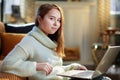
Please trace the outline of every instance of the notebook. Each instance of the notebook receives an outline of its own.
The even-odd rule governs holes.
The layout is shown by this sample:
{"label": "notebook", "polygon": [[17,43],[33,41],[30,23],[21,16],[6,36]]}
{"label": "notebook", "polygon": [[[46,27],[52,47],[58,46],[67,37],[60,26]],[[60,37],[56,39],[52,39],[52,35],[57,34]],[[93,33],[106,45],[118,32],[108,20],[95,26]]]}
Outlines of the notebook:
{"label": "notebook", "polygon": [[118,54],[120,50],[120,46],[109,46],[105,54],[98,65],[95,70],[86,70],[88,71],[82,70],[72,70],[57,74],[58,76],[69,77],[73,78],[82,79],[89,80],[97,78],[101,76],[107,72],[108,68],[112,65],[116,58],[116,57]]}

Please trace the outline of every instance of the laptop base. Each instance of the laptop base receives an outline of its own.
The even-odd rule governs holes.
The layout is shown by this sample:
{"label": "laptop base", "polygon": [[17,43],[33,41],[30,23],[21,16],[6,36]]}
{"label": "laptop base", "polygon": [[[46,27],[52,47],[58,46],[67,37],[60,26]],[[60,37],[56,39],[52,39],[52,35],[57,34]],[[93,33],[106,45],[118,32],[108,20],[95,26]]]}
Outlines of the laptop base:
{"label": "laptop base", "polygon": [[102,76],[99,76],[93,79],[86,79],[74,78],[69,79],[71,80],[103,80],[104,78],[104,76],[100,75]]}

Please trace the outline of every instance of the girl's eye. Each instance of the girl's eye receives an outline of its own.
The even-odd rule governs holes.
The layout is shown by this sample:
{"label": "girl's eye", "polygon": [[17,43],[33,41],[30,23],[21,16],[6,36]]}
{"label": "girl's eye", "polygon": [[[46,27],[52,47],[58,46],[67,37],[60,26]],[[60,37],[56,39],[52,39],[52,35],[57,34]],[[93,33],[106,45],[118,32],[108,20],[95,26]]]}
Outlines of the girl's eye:
{"label": "girl's eye", "polygon": [[49,18],[52,20],[54,20],[54,18]]}
{"label": "girl's eye", "polygon": [[61,22],[60,18],[59,20],[56,21]]}

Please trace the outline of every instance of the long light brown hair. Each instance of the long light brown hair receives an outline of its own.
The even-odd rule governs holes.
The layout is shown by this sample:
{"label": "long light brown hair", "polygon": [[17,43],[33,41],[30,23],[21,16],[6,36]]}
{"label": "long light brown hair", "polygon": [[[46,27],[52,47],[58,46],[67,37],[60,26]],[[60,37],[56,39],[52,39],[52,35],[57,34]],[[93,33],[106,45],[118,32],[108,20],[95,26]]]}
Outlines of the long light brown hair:
{"label": "long light brown hair", "polygon": [[52,9],[56,9],[60,12],[61,16],[60,27],[54,34],[49,34],[48,36],[49,38],[57,43],[57,47],[56,50],[57,54],[61,57],[64,57],[65,56],[64,51],[64,43],[63,30],[64,18],[62,9],[57,5],[55,4],[42,4],[38,9],[38,10],[35,21],[35,25],[38,26],[39,24],[38,20],[38,16],[41,16],[42,20],[46,14]]}

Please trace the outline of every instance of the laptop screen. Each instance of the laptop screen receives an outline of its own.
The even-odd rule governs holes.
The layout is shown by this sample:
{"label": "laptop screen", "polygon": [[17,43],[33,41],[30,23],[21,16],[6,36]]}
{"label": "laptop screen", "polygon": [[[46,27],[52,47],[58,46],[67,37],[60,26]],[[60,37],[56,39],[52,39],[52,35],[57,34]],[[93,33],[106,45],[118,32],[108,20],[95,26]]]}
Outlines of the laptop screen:
{"label": "laptop screen", "polygon": [[112,65],[116,58],[120,50],[120,46],[109,46],[107,50],[102,59],[98,65],[92,77],[94,78],[107,72],[108,68]]}

